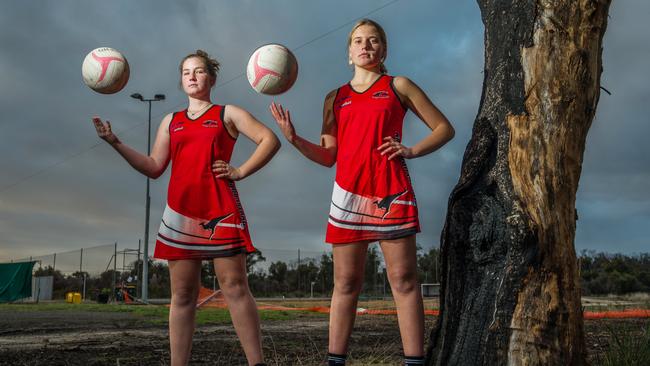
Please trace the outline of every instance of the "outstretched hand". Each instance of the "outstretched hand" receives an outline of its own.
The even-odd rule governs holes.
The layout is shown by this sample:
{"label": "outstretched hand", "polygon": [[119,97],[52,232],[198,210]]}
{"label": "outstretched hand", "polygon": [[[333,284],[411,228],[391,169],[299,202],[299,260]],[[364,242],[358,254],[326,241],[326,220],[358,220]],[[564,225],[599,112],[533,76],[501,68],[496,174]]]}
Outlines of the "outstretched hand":
{"label": "outstretched hand", "polygon": [[115,144],[113,143],[120,142],[116,135],[112,132],[111,125],[109,121],[103,122],[99,117],[95,116],[92,120],[96,129],[98,136],[105,141],[110,144]]}
{"label": "outstretched hand", "polygon": [[225,178],[230,180],[237,181],[243,178],[241,171],[237,168],[232,166],[228,163],[221,160],[216,160],[212,165],[212,170],[216,178]]}
{"label": "outstretched hand", "polygon": [[412,149],[405,146],[398,140],[394,138],[389,136],[384,138],[385,143],[378,147],[381,155],[385,155],[391,153],[388,158],[388,160],[392,160],[394,157],[399,156],[409,159],[414,157]]}
{"label": "outstretched hand", "polygon": [[276,121],[286,139],[291,143],[293,143],[295,139],[296,135],[294,127],[292,123],[290,114],[289,110],[284,109],[281,104],[277,104],[273,101],[270,106],[270,110],[272,115]]}

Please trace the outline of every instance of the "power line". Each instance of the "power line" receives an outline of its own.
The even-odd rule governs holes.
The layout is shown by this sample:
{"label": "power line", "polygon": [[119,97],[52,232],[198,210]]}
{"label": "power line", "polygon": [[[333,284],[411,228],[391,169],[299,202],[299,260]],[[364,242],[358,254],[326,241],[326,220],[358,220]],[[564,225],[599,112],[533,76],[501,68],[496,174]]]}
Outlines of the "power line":
{"label": "power line", "polygon": [[[387,3],[349,21],[308,41],[296,47],[288,47],[294,51],[297,51],[307,46],[308,45],[326,37],[327,36],[348,26],[360,19],[364,18],[385,8],[401,0],[393,0]],[[222,83],[218,84],[215,89],[221,88],[237,80],[246,75],[247,73],[243,72]],[[178,104],[155,116],[155,118],[159,118],[165,114],[169,113],[176,110],[186,103],[184,102]],[[131,130],[139,125],[135,125],[126,131]]]}
{"label": "power line", "polygon": [[3,187],[0,190],[0,194],[26,181],[47,171],[66,162],[86,153],[103,144],[101,141],[86,149],[79,152],[75,153],[69,155],[63,159],[50,165],[40,169],[35,172],[24,177],[15,182]]}
{"label": "power line", "polygon": [[[76,153],[71,154],[65,157],[61,160],[39,170],[1,188],[0,193],[1,194],[26,181],[32,178],[40,175],[64,163],[88,152],[93,150],[99,146],[104,145],[101,141],[89,147]],[[297,51],[342,29],[359,20],[377,12],[401,0],[392,0],[379,7],[375,8],[369,12],[355,18],[333,29],[321,34],[310,40],[292,49]],[[184,105],[184,101],[152,117],[158,119]],[[135,124],[128,128],[120,131],[116,131],[116,134],[122,135],[126,135],[131,131],[143,125],[146,122],[141,122]],[[216,86],[215,89],[222,88],[247,74],[244,72]]]}

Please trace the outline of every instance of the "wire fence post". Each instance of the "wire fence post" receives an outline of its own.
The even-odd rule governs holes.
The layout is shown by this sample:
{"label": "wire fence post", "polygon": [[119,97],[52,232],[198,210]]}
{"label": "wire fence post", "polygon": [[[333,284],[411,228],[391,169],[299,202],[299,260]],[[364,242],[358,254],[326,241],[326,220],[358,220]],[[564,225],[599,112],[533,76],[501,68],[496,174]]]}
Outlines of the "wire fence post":
{"label": "wire fence post", "polygon": [[436,260],[433,261],[433,265],[435,269],[436,273],[436,283],[440,283],[440,277],[438,277],[438,258],[440,258],[440,252],[438,251],[436,255]]}
{"label": "wire fence post", "polygon": [[137,292],[139,297],[141,298],[142,296],[142,271],[143,265],[140,258],[141,252],[141,239],[138,239],[138,249],[136,270],[137,280],[137,285],[138,287]]}
{"label": "wire fence post", "polygon": [[115,242],[114,245],[113,264],[113,274],[112,287],[112,291],[111,296],[113,297],[114,301],[115,302],[116,302],[115,291],[116,278],[116,274],[117,246],[117,242]]}
{"label": "wire fence post", "polygon": [[384,283],[382,286],[382,291],[385,299],[386,295],[386,265],[384,265],[384,266],[381,270],[382,275],[384,282]]}
{"label": "wire fence post", "polygon": [[80,251],[80,257],[79,272],[82,288],[83,288],[84,282],[82,277],[83,255],[83,248],[81,248]]}

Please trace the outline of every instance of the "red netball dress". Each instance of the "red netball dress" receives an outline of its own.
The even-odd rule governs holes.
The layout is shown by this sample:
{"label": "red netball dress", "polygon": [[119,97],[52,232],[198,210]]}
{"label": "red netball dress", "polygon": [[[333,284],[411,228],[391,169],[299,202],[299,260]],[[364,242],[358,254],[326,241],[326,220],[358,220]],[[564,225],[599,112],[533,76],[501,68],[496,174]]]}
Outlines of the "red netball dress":
{"label": "red netball dress", "polygon": [[378,147],[384,143],[384,138],[390,136],[400,141],[402,133],[403,120],[407,110],[398,97],[393,87],[393,77],[383,74],[373,85],[363,92],[356,92],[349,83],[339,88],[334,101],[333,109],[338,129],[337,140],[338,146],[336,174],[325,241],[334,244],[371,240],[393,239],[412,235],[420,231],[417,206],[405,160],[399,156],[388,161],[389,154],[381,155]]}
{"label": "red netball dress", "polygon": [[225,106],[215,105],[195,120],[189,118],[186,110],[174,113],[169,128],[172,169],[168,190],[167,204],[161,222],[155,248],[154,257],[167,260],[186,259],[206,259],[229,256],[241,253],[249,253],[255,250],[251,242],[246,220],[234,182],[228,179],[216,178],[212,170],[212,165],[215,160],[230,161],[235,141],[222,123]]}

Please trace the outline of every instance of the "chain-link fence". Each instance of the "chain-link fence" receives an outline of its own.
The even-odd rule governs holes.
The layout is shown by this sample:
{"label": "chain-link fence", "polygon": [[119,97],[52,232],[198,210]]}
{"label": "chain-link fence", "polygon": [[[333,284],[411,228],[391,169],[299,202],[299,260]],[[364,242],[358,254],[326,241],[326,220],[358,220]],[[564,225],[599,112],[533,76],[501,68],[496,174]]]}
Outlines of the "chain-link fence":
{"label": "chain-link fence", "polygon": [[137,291],[137,281],[139,270],[138,266],[141,262],[139,249],[118,249],[117,243],[113,243],[70,251],[60,252],[39,256],[35,256],[13,260],[11,262],[35,261],[33,277],[52,277],[52,299],[57,300],[64,299],[68,292],[77,292],[81,294],[82,299],[98,300],[103,297],[107,301],[117,293],[116,288],[120,289],[125,281],[131,284],[133,296]]}
{"label": "chain-link fence", "polygon": [[[129,249],[121,248],[116,243],[70,251],[20,259],[11,262],[30,261],[38,261],[34,268],[34,276],[53,276],[53,300],[63,300],[68,292],[80,292],[83,299],[102,301],[113,299],[121,300],[125,292],[131,297],[139,297],[141,293],[142,254],[140,249]],[[247,257],[247,266],[251,291],[257,297],[299,297],[303,298],[330,297],[333,289],[333,261],[330,247],[325,246],[322,251],[295,249],[281,249],[259,248],[260,251]],[[391,297],[384,258],[378,246],[372,244],[367,252],[362,293],[361,297]],[[170,282],[167,262],[150,259],[148,289],[150,299],[170,297]],[[418,268],[420,283],[439,283],[439,252],[437,248],[418,251]],[[218,288],[218,282],[214,274],[214,267],[212,261],[203,261],[201,284],[208,288]]]}

